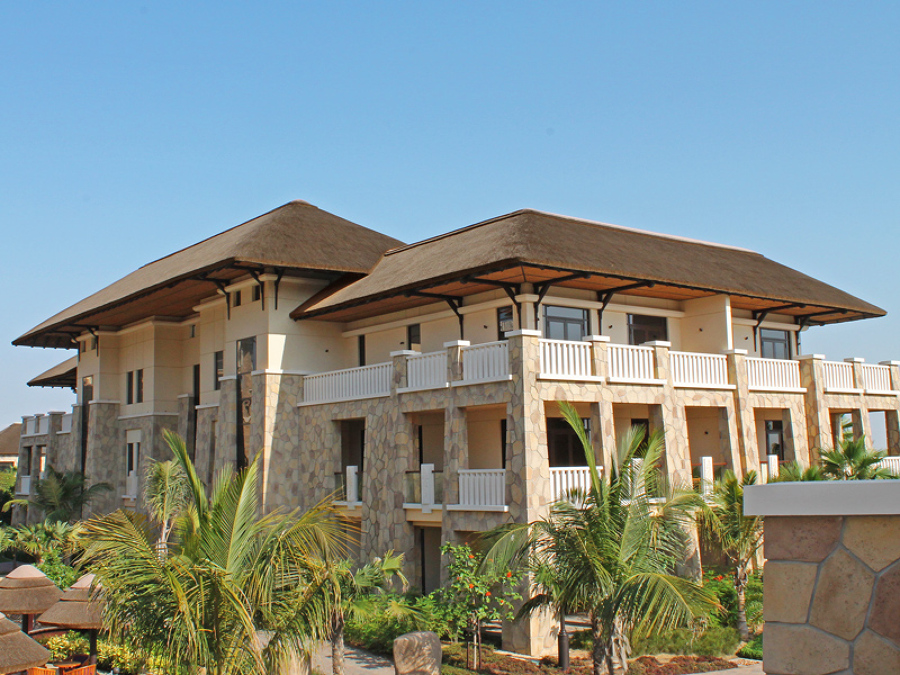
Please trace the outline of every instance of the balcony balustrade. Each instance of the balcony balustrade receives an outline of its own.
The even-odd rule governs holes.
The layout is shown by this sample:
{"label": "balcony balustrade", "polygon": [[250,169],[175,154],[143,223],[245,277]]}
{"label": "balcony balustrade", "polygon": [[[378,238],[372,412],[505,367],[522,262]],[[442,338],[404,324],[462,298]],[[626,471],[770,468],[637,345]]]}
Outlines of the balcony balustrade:
{"label": "balcony balustrade", "polygon": [[419,471],[408,471],[405,476],[404,497],[406,507],[419,507],[425,512],[430,512],[432,508],[443,504],[443,471],[435,470],[433,464],[422,464]]}
{"label": "balcony balustrade", "polygon": [[593,380],[598,379],[593,372],[592,345],[588,342],[582,342],[542,339],[540,343],[540,358],[541,374],[546,377],[573,380]]}
{"label": "balcony balustrade", "polygon": [[613,381],[626,382],[633,381],[638,382],[655,380],[655,374],[654,351],[652,347],[610,344],[607,350],[609,361],[609,379]]}
{"label": "balcony balustrade", "polygon": [[304,380],[304,400],[309,403],[319,403],[377,397],[390,395],[393,363],[387,362],[372,365],[327,372],[306,376]]}
{"label": "balcony balustrade", "polygon": [[505,469],[460,469],[459,474],[459,504],[447,507],[454,510],[469,510],[502,511],[507,510],[505,494],[506,494],[506,484]]}
{"label": "balcony balustrade", "polygon": [[841,391],[853,391],[856,389],[854,379],[853,364],[849,362],[824,361],[822,365],[824,377],[824,386],[826,390]]}
{"label": "balcony balustrade", "polygon": [[336,491],[337,501],[345,503],[349,506],[353,507],[361,505],[361,481],[362,473],[358,470],[358,466],[351,465],[346,467],[342,472],[335,473]]}
{"label": "balcony balustrade", "polygon": [[408,389],[429,389],[445,387],[448,385],[448,358],[446,351],[428,353],[407,356],[407,383]]}
{"label": "balcony balustrade", "polygon": [[677,387],[724,388],[729,388],[727,361],[726,355],[671,351],[669,354],[673,383]]}
{"label": "balcony balustrade", "polygon": [[893,456],[884,458],[878,465],[890,471],[894,475],[900,477],[900,456]]}
{"label": "balcony balustrade", "polygon": [[22,496],[29,496],[31,493],[31,475],[19,475],[19,482],[17,491],[17,495]]}
{"label": "balcony balustrade", "polygon": [[551,498],[554,502],[565,500],[579,507],[583,504],[583,498],[589,492],[591,483],[589,466],[579,466],[575,467],[550,467],[551,491]]}
{"label": "balcony balustrade", "polygon": [[871,392],[891,392],[892,388],[890,366],[884,365],[862,364],[863,383],[866,391]]}
{"label": "balcony balustrade", "polygon": [[747,357],[746,360],[749,390],[782,391],[792,392],[801,390],[800,379],[799,362],[792,360],[774,359],[751,357]]}
{"label": "balcony balustrade", "polygon": [[72,422],[73,416],[71,412],[62,416],[61,423],[61,428],[59,433],[70,433],[72,429]]}
{"label": "balcony balustrade", "polygon": [[123,497],[135,498],[138,496],[139,490],[139,474],[135,471],[130,471],[126,477],[125,493]]}
{"label": "balcony balustrade", "polygon": [[497,341],[461,347],[463,370],[463,382],[467,384],[481,382],[488,382],[508,379],[510,374],[509,353],[508,348],[510,344],[506,341]]}

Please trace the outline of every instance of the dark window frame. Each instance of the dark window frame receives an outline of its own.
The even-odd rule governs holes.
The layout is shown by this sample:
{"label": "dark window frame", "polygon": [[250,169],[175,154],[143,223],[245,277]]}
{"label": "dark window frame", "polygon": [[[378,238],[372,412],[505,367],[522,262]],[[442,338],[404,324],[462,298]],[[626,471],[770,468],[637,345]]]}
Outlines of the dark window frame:
{"label": "dark window frame", "polygon": [[220,377],[224,376],[224,351],[216,351],[213,355],[213,368],[214,390],[220,390],[221,386]]}
{"label": "dark window frame", "polygon": [[[498,307],[496,310],[497,330],[498,334],[498,340],[506,340],[507,338],[505,333],[513,331],[515,328],[515,311],[513,306],[509,305],[509,306]],[[505,321],[509,321],[511,326],[509,331],[504,331],[501,324]],[[508,319],[504,319],[502,315],[508,313]]]}
{"label": "dark window frame", "polygon": [[[759,352],[761,357],[782,360],[789,360],[792,358],[791,339],[790,332],[785,330],[766,328],[759,328]],[[784,348],[784,356],[778,356],[774,350],[769,355],[766,348],[770,346],[773,350],[781,344]],[[780,334],[784,337],[776,337],[772,334]]]}
{"label": "dark window frame", "polygon": [[407,325],[406,336],[406,347],[408,350],[419,351],[421,352],[422,346],[422,341],[421,324],[416,323]]}
{"label": "dark window frame", "polygon": [[[668,317],[652,315],[645,315],[633,313],[627,315],[628,339],[630,345],[638,345],[653,341],[668,341]],[[659,336],[646,335],[659,330],[661,326],[663,335]],[[641,339],[646,337],[651,339]]]}
{"label": "dark window frame", "polygon": [[[542,305],[544,337],[550,339],[559,339],[571,341],[579,341],[590,334],[590,313],[588,309],[554,305]],[[571,312],[581,312],[581,318],[569,317],[559,315],[553,316],[553,310],[565,310]],[[562,327],[563,337],[557,337],[551,329],[551,325]],[[580,329],[581,334],[576,337],[570,333],[570,328],[577,334],[576,327]]]}

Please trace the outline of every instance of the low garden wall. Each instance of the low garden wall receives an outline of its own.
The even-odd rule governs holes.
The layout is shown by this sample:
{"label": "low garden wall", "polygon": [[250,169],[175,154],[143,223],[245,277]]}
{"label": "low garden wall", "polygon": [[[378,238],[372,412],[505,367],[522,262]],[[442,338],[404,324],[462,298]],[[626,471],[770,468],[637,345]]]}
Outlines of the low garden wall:
{"label": "low garden wall", "polygon": [[824,675],[833,673],[863,675],[900,675],[900,480],[779,483],[749,487],[745,491],[745,514],[765,516],[764,627],[764,671],[769,675]]}

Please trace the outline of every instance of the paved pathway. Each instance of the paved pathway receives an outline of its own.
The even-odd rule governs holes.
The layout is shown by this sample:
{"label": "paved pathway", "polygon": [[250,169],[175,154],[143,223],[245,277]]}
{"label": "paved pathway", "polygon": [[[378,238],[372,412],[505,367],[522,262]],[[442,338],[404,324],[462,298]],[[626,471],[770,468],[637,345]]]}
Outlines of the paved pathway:
{"label": "paved pathway", "polygon": [[753,665],[740,667],[738,668],[716,671],[716,675],[764,675],[764,671],[762,669],[762,662],[759,662]]}
{"label": "paved pathway", "polygon": [[[389,659],[348,645],[345,650],[345,675],[394,675],[393,662]],[[331,675],[332,671],[331,653],[330,644],[324,644],[313,657],[312,662],[313,668],[324,675]]]}

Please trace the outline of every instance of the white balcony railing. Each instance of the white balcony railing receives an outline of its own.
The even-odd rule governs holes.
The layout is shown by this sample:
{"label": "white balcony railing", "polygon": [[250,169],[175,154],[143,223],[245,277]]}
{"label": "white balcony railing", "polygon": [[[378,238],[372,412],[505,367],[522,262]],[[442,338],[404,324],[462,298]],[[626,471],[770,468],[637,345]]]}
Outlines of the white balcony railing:
{"label": "white balcony railing", "polygon": [[609,379],[631,381],[643,381],[655,379],[654,364],[654,351],[651,347],[610,344],[607,351],[609,359]]}
{"label": "white balcony railing", "polygon": [[854,376],[852,363],[847,362],[823,361],[824,386],[826,389],[839,390],[851,390],[855,388]]}
{"label": "white balcony railing", "polygon": [[30,495],[31,491],[31,475],[21,475],[19,478],[19,486],[17,492],[18,495]]}
{"label": "white balcony railing", "polygon": [[866,390],[870,391],[887,392],[892,390],[890,367],[885,365],[880,365],[862,364],[863,383]]}
{"label": "white balcony railing", "polygon": [[466,470],[460,469],[459,474],[459,506],[468,508],[489,507],[505,507],[505,469],[482,469]]}
{"label": "white balcony railing", "polygon": [[49,423],[50,419],[48,415],[43,415],[37,418],[37,434],[40,435],[49,434]]}
{"label": "white balcony railing", "polygon": [[896,476],[900,476],[900,456],[892,456],[885,458],[879,462],[880,466],[887,469]]}
{"label": "white balcony railing", "polygon": [[723,355],[686,352],[670,352],[670,364],[674,386],[691,387],[722,387],[726,389],[729,385],[728,378],[727,357]]}
{"label": "white balcony railing", "polygon": [[22,435],[25,436],[35,435],[37,431],[36,417],[26,417],[23,421],[23,430]]}
{"label": "white balcony railing", "polygon": [[594,378],[592,363],[592,348],[591,343],[559,340],[541,339],[540,344],[540,366],[542,375],[562,379],[590,380]]}
{"label": "white balcony railing", "polygon": [[[578,490],[583,497],[590,491],[590,471],[588,466],[581,466],[577,467],[550,467],[551,491],[551,497],[553,501],[568,500],[570,493],[574,490]],[[572,505],[580,506],[583,499],[577,504]]]}
{"label": "white balcony railing", "polygon": [[125,493],[123,496],[131,498],[135,498],[138,496],[139,486],[139,477],[137,471],[130,471],[126,477],[125,488]]}
{"label": "white balcony railing", "polygon": [[769,359],[753,357],[747,357],[748,382],[750,390],[800,390],[800,378],[799,363],[793,360]]}
{"label": "white balcony railing", "polygon": [[62,416],[60,433],[70,433],[72,429],[72,422],[73,416],[71,412]]}
{"label": "white balcony railing", "polygon": [[304,401],[308,403],[359,399],[390,395],[391,380],[393,372],[393,364],[391,362],[309,375],[304,378]]}
{"label": "white balcony railing", "polygon": [[448,382],[447,351],[407,356],[407,386],[411,389],[427,389],[438,388],[447,386]]}
{"label": "white balcony railing", "polygon": [[407,471],[406,476],[406,483],[404,488],[405,496],[405,507],[416,506],[422,509],[423,513],[428,513],[443,503],[443,471],[435,471],[433,463],[420,464],[420,471]]}
{"label": "white balcony railing", "polygon": [[361,496],[360,483],[361,473],[356,465],[345,466],[344,471],[335,475],[338,483],[337,487],[339,494],[338,500],[352,506],[357,506],[361,504]]}
{"label": "white balcony railing", "polygon": [[507,379],[510,373],[509,364],[508,341],[497,341],[467,346],[461,348],[463,379],[465,383]]}

